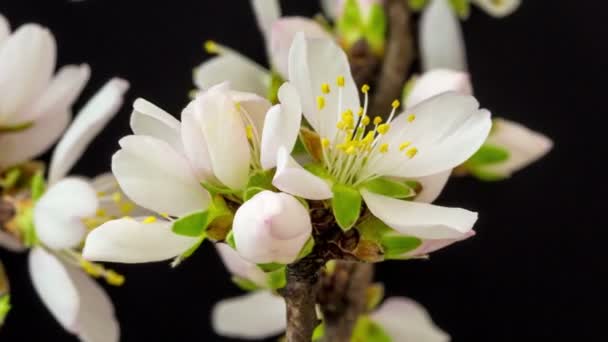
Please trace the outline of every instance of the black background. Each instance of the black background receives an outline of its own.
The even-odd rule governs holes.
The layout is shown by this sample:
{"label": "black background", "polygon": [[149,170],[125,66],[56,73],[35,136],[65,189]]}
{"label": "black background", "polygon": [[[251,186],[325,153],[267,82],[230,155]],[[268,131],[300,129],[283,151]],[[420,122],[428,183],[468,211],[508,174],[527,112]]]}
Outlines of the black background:
{"label": "black background", "polygon": [[[495,19],[476,9],[469,20],[463,23],[473,82],[478,100],[496,114],[518,121],[555,139],[555,149],[545,159],[504,182],[484,184],[471,179],[454,179],[437,203],[474,209],[480,213],[476,237],[435,254],[430,261],[394,262],[379,264],[377,278],[387,282],[388,295],[407,295],[427,306],[437,324],[453,336],[454,341],[607,341],[606,264],[606,189],[603,167],[606,151],[606,86],[608,59],[608,7],[604,1],[526,0],[518,12],[503,20]],[[144,97],[175,114],[186,104],[193,68],[206,58],[201,44],[209,37],[233,47],[264,63],[264,48],[247,1],[172,1],[92,0],[76,3],[58,0],[0,0],[0,11],[10,20],[13,28],[26,22],[38,22],[51,28],[59,43],[59,64],[87,62],[93,67],[92,79],[81,99],[86,99],[107,79],[115,74],[130,80],[132,85],[125,107],[83,157],[73,173],[91,175],[107,170],[119,137],[128,134],[129,104],[137,97]],[[167,264],[111,265],[128,276],[124,287],[108,289],[122,325],[122,341],[209,341],[222,340],[210,331],[209,311],[215,301],[239,293],[208,243],[178,269],[171,269]],[[12,281],[14,307],[0,336],[1,341],[76,341],[61,329],[35,294],[27,274],[26,256],[0,251]],[[285,14],[310,16],[319,10],[316,1],[282,1]]]}

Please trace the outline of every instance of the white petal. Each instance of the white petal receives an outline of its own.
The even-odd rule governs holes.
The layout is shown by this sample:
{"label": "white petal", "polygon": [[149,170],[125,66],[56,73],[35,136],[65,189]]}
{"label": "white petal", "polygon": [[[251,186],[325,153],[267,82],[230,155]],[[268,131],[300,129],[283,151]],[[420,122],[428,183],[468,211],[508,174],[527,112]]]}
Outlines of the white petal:
{"label": "white petal", "polygon": [[53,113],[71,111],[72,106],[82,91],[89,79],[90,75],[90,66],[83,64],[78,66],[74,65],[63,66],[54,77],[47,88],[37,101],[32,104],[29,108],[25,110],[22,116],[22,121],[34,121],[46,115],[53,115]]}
{"label": "white petal", "polygon": [[0,170],[10,166],[16,165],[34,158],[40,155],[50,148],[54,142],[58,139],[65,130],[69,123],[71,114],[67,112],[63,112],[52,115],[46,116],[34,122],[32,126],[23,131],[0,134],[0,146],[2,146],[2,153],[0,153]]}
{"label": "white petal", "polygon": [[258,26],[262,33],[266,42],[267,52],[270,49],[268,48],[271,37],[271,32],[273,23],[280,18],[281,14],[280,4],[278,0],[250,0],[251,5],[252,5]]}
{"label": "white petal", "polygon": [[468,233],[472,228],[477,219],[477,213],[458,208],[449,208],[428,204],[395,199],[385,196],[372,193],[366,190],[362,190],[361,193],[365,202],[372,214],[394,229],[403,234],[410,235],[425,239],[448,239],[459,238]]}
{"label": "white petal", "polygon": [[451,174],[452,170],[450,169],[440,173],[424,177],[417,178],[416,181],[420,182],[422,186],[422,191],[416,195],[415,200],[416,202],[430,203],[434,202],[441,193],[447,182]]}
{"label": "white petal", "polygon": [[431,0],[431,2],[425,9],[421,16],[419,33],[421,60],[424,71],[440,68],[444,68],[462,71],[466,71],[467,69],[465,44],[459,21],[451,7],[448,0]]}
{"label": "white petal", "polygon": [[337,0],[321,0],[321,5],[324,15],[330,19],[334,19],[337,17],[338,13],[338,6],[341,1]]}
{"label": "white petal", "polygon": [[286,329],[286,310],[284,300],[280,297],[273,294],[269,291],[258,291],[241,296],[228,299],[218,302],[213,309],[212,316],[212,323],[214,331],[221,336],[236,338],[255,339],[262,339],[278,335]]}
{"label": "white petal", "polygon": [[[444,93],[423,102],[416,106],[409,109],[392,122],[390,132],[381,140],[391,146],[388,153],[383,154],[377,162],[367,163],[365,172],[408,178],[426,176],[442,172],[454,168],[465,161],[478,150],[488,136],[491,126],[490,114],[487,110],[479,109],[479,104],[473,97],[451,93]],[[399,150],[398,146],[405,141],[411,142],[412,146],[418,149],[417,155],[413,158],[407,158],[403,152]],[[407,118],[413,113],[417,119],[410,123]]]}
{"label": "white petal", "polygon": [[[303,33],[298,33],[294,39],[289,55],[289,80],[297,89],[302,101],[303,114],[311,125],[323,138],[334,139],[336,130],[336,125],[342,113],[349,109],[356,113],[360,105],[358,91],[351,74],[348,60],[343,50],[333,41],[329,39],[306,39]],[[318,110],[316,99],[321,94],[321,87],[324,82],[331,85],[331,92],[325,96],[325,105],[322,110]],[[342,89],[342,103],[339,107],[339,88],[335,86],[338,76],[344,77],[345,85]]]}
{"label": "white petal", "polygon": [[290,83],[286,82],[279,88],[278,97],[281,105],[276,105],[268,112],[262,135],[261,148],[261,164],[264,169],[269,169],[276,166],[279,147],[284,146],[287,152],[291,152],[297,140],[301,123],[301,104],[297,91]]}
{"label": "white petal", "polygon": [[66,330],[79,336],[82,341],[89,342],[117,342],[119,338],[119,329],[111,301],[100,286],[78,269],[63,264],[58,259],[41,248],[34,248],[30,254],[29,261],[30,274],[35,288],[44,303],[54,316]]}
{"label": "white petal", "polygon": [[238,277],[250,280],[260,287],[267,287],[267,275],[255,264],[246,260],[242,257],[231,247],[224,243],[217,243],[215,246],[224,264],[230,273]]}
{"label": "white petal", "polygon": [[404,102],[407,108],[413,107],[421,102],[439,94],[450,91],[466,95],[472,95],[472,87],[469,74],[465,72],[457,71],[446,69],[436,69],[426,72],[415,80],[414,87],[408,95]]}
{"label": "white petal", "polygon": [[146,135],[151,136],[166,142],[178,152],[183,152],[183,145],[181,139],[181,135],[180,122],[169,113],[142,98],[138,98],[133,105],[134,110],[130,119],[130,125],[133,132],[137,135]]}
{"label": "white petal", "polygon": [[469,238],[475,235],[475,232],[472,230],[466,234],[461,237],[453,239],[439,239],[423,240],[421,245],[418,248],[403,255],[405,257],[418,257],[427,255],[438,250],[446,247],[455,243]]}
{"label": "white petal", "polygon": [[484,10],[489,14],[495,17],[504,17],[514,12],[521,4],[521,0],[503,0],[499,1],[493,0],[472,0],[475,4]]}
{"label": "white petal", "polygon": [[0,51],[0,124],[6,126],[22,124],[21,111],[38,97],[48,85],[55,67],[56,53],[56,45],[54,37],[48,30],[36,24],[24,24],[4,42]]}
{"label": "white petal", "polygon": [[0,50],[2,47],[2,45],[5,41],[10,35],[11,31],[10,29],[10,25],[8,21],[5,17],[0,14]]}
{"label": "white petal", "polygon": [[112,117],[116,114],[123,102],[123,95],[129,87],[128,82],[122,79],[114,78],[105,84],[87,103],[81,110],[55,149],[51,158],[48,181],[52,184],[65,176],[81,156],[84,151],[89,144],[101,131]]}
{"label": "white petal", "polygon": [[533,131],[520,124],[504,119],[499,118],[494,120],[494,129],[485,143],[506,149],[509,153],[509,159],[504,162],[484,167],[484,170],[502,175],[508,176],[538,160],[551,150],[553,143],[549,138],[539,133]]}
{"label": "white petal", "polygon": [[237,112],[237,107],[232,97],[228,84],[224,83],[210,89],[197,97],[194,110],[200,124],[206,142],[215,176],[225,185],[236,190],[241,189],[247,184],[251,157],[250,149],[241,113]]}
{"label": "white petal", "polygon": [[267,95],[270,79],[269,71],[243,56],[236,54],[229,53],[220,55],[212,58],[204,62],[195,69],[194,80],[197,87],[202,90],[206,90],[225,81],[229,81],[232,88],[241,91],[251,92],[263,96]]}
{"label": "white petal", "polygon": [[171,215],[179,216],[207,208],[210,200],[209,194],[199,183],[185,158],[173,150],[167,143],[149,136],[127,136],[119,141],[122,148],[112,158],[112,170],[118,181],[122,190],[126,193],[129,198],[142,207],[161,213],[167,213]]}
{"label": "white petal", "polygon": [[372,319],[383,327],[393,341],[398,342],[412,341],[421,342],[449,342],[451,337],[435,325],[427,311],[419,304],[410,299],[402,297],[391,297],[384,301],[384,302],[377,311],[371,314]]}
{"label": "white petal", "polygon": [[38,238],[47,246],[53,249],[59,249],[75,247],[82,241],[86,232],[86,228],[81,219],[95,215],[98,205],[98,201],[96,192],[90,184],[83,180],[75,178],[67,178],[51,186],[35,205],[34,212],[34,222]]}
{"label": "white petal", "polygon": [[0,248],[4,248],[10,251],[16,252],[20,252],[25,250],[26,249],[24,245],[17,239],[10,234],[0,229]]}
{"label": "white petal", "polygon": [[234,235],[236,249],[241,256],[251,262],[258,264],[276,262],[286,264],[294,261],[311,235],[312,229],[311,219],[308,212],[300,202],[292,196],[284,193],[276,193],[269,191],[262,191],[243,204],[235,213],[232,230]]}
{"label": "white petal", "polygon": [[193,168],[197,178],[201,181],[205,181],[215,183],[216,179],[214,175],[207,145],[198,117],[194,113],[194,100],[182,111],[181,120],[181,136],[185,154]]}
{"label": "white petal", "polygon": [[312,19],[303,17],[285,17],[276,21],[272,26],[271,44],[270,48],[271,54],[271,61],[273,66],[284,79],[288,77],[288,72],[289,51],[292,45],[296,33],[302,32],[306,38],[319,38],[332,39],[332,36],[319,23]]}
{"label": "white petal", "polygon": [[[104,194],[99,196],[100,198],[99,208],[109,217],[121,217],[127,215],[132,217],[152,215],[152,212],[146,209],[137,206],[129,200],[120,187],[115,177],[110,171],[99,175],[92,179],[90,183],[95,190],[97,194]],[[115,201],[112,197],[118,195],[120,199],[119,201]]]}
{"label": "white petal", "polygon": [[328,199],[334,196],[330,187],[326,181],[320,178],[301,167],[289,154],[283,146],[278,152],[277,167],[275,175],[272,184],[280,190],[305,199],[318,200]]}
{"label": "white petal", "polygon": [[128,263],[140,263],[160,261],[176,257],[186,251],[197,242],[198,238],[187,237],[175,234],[171,231],[172,223],[160,220],[153,223],[143,223],[134,219],[124,218],[106,222],[88,234],[83,251],[83,255],[87,260],[98,261]]}
{"label": "white petal", "polygon": [[247,116],[248,120],[250,120],[254,128],[260,136],[264,126],[266,114],[272,105],[266,98],[253,93],[237,91],[231,91],[230,94],[234,102],[239,104],[242,110]]}

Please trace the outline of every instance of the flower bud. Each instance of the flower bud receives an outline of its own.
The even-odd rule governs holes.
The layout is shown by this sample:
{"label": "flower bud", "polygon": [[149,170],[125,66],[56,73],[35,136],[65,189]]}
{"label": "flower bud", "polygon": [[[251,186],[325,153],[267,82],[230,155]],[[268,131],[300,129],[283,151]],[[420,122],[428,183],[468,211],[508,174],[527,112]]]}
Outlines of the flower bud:
{"label": "flower bud", "polygon": [[269,263],[273,262],[287,264],[294,261],[309,238],[312,231],[312,226],[309,214],[302,204],[293,196],[283,193],[276,193],[269,191],[262,191],[243,204],[236,212],[233,223],[233,232],[235,240],[236,249],[242,257],[254,263]]}

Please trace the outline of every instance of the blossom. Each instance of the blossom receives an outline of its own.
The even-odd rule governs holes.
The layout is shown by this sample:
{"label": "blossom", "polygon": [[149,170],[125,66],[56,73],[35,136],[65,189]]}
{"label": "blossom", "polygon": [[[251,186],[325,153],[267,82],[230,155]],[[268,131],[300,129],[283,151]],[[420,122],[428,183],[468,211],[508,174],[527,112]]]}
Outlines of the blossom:
{"label": "blossom", "polygon": [[90,71],[88,65],[68,65],[61,68],[53,76],[56,60],[56,43],[54,37],[47,29],[35,24],[24,24],[11,34],[8,22],[0,14],[0,145],[2,149],[0,156],[0,170],[19,164],[43,153],[58,139],[69,123],[71,108],[89,78]]}
{"label": "blossom", "polygon": [[237,252],[228,245],[224,243],[217,243],[215,246],[225,266],[232,275],[238,278],[249,281],[260,288],[264,288],[268,287],[268,282],[267,275],[255,264],[245,259]]}
{"label": "blossom", "polygon": [[[286,311],[283,299],[269,291],[259,290],[237,297],[226,299],[216,304],[212,313],[212,325],[215,332],[219,335],[232,338],[253,339],[263,339],[278,335],[286,329]],[[393,342],[405,342],[409,341],[424,342],[444,342],[450,340],[449,336],[435,325],[426,310],[419,304],[410,299],[402,297],[392,297],[385,300],[379,308],[364,317],[379,325]],[[263,306],[264,310],[260,310]]]}
{"label": "blossom", "polygon": [[521,4],[521,0],[472,0],[472,4],[473,3],[486,12],[491,15],[495,17],[504,17],[509,15],[515,11]]}
{"label": "blossom", "polygon": [[[491,124],[489,111],[481,110],[473,97],[449,93],[435,97],[408,109],[401,115],[395,115],[399,102],[394,103],[389,119],[384,124],[379,117],[372,120],[367,115],[367,85],[362,90],[366,99],[361,108],[346,56],[332,41],[307,39],[298,34],[290,53],[290,81],[297,88],[301,98],[304,115],[321,139],[320,166],[322,170],[315,175],[299,166],[289,155],[290,151],[284,148],[280,151],[278,166],[272,183],[280,190],[303,198],[319,200],[332,198],[334,211],[338,224],[344,229],[349,229],[357,221],[361,196],[372,214],[400,233],[427,239],[445,239],[460,238],[470,232],[478,214],[457,208],[448,208],[398,199],[371,190],[370,182],[387,177],[409,179],[437,174],[460,164],[476,151],[488,135]],[[339,210],[346,207],[346,217],[341,220]],[[329,85],[331,78],[336,80],[336,90]],[[351,202],[341,205],[343,199]]]}
{"label": "blossom", "polygon": [[97,193],[91,182],[81,178],[65,176],[79,158],[86,147],[118,110],[122,102],[122,96],[128,87],[128,83],[120,79],[113,79],[106,84],[83,108],[57,146],[52,156],[48,179],[49,189],[38,199],[20,204],[24,207],[21,214],[24,219],[6,224],[12,232],[23,237],[25,245],[31,248],[29,255],[29,269],[33,285],[43,302],[62,326],[68,331],[77,335],[82,341],[118,341],[119,329],[111,302],[100,286],[82,271],[97,277],[103,277],[111,284],[119,285],[123,280],[121,276],[100,266],[84,261],[77,250],[87,232],[96,221],[105,217],[104,209],[108,204],[117,205],[113,202],[105,203],[102,195]]}

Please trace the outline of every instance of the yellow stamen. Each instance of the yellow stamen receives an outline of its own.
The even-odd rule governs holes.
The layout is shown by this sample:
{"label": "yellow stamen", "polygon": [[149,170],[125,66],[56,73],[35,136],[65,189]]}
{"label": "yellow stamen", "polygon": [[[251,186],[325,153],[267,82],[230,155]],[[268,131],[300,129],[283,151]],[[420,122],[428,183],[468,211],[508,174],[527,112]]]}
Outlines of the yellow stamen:
{"label": "yellow stamen", "polygon": [[412,122],[416,119],[416,116],[414,114],[410,114],[409,116],[408,114],[407,121],[411,123]]}
{"label": "yellow stamen", "polygon": [[99,197],[103,197],[106,196],[106,192],[102,191],[98,191],[100,192],[97,192],[97,196]]}
{"label": "yellow stamen", "polygon": [[380,116],[376,116],[373,121],[374,125],[379,125],[383,121],[381,117]]}
{"label": "yellow stamen", "polygon": [[119,274],[112,270],[107,270],[105,274],[104,273],[104,277],[108,284],[109,284],[113,286],[119,286],[123,285],[125,281],[125,277],[124,276]]}
{"label": "yellow stamen", "polygon": [[351,145],[347,148],[346,149],[345,153],[351,155],[355,153],[356,153],[356,149],[355,145]]}
{"label": "yellow stamen", "polygon": [[404,150],[411,145],[411,142],[407,141],[402,143],[399,146],[399,150],[402,151]]}
{"label": "yellow stamen", "polygon": [[390,127],[390,125],[388,124],[382,124],[378,126],[377,130],[380,134],[384,135],[385,134],[389,131]]}
{"label": "yellow stamen", "polygon": [[169,214],[167,213],[160,213],[160,216],[166,219],[169,219]]}
{"label": "yellow stamen", "polygon": [[88,274],[96,278],[101,276],[103,271],[100,267],[84,259],[80,261],[80,265],[83,270]]}
{"label": "yellow stamen", "polygon": [[358,116],[361,116],[363,114],[364,110],[364,108],[360,107],[359,108],[359,109],[357,113]]}
{"label": "yellow stamen", "polygon": [[324,83],[321,85],[321,89],[322,93],[327,94],[331,93],[330,92],[330,87],[328,83]]}
{"label": "yellow stamen", "polygon": [[361,88],[362,93],[367,94],[370,88],[371,87],[367,84],[364,84]]}
{"label": "yellow stamen", "polygon": [[317,99],[317,106],[319,110],[323,109],[325,106],[325,98],[322,96],[317,96],[316,101]]}
{"label": "yellow stamen", "polygon": [[394,100],[391,105],[392,105],[392,108],[395,109],[399,107],[400,105],[400,101],[398,100]]}
{"label": "yellow stamen", "polygon": [[409,149],[406,153],[407,156],[411,159],[418,153],[418,149],[414,147],[413,147]]}
{"label": "yellow stamen", "polygon": [[147,217],[143,220],[144,225],[145,224],[148,224],[153,223],[157,221],[157,218],[153,216],[149,216]]}
{"label": "yellow stamen", "polygon": [[212,40],[207,40],[206,42],[205,40],[204,47],[205,51],[210,54],[215,54],[219,53],[219,50],[217,44]]}
{"label": "yellow stamen", "polygon": [[103,209],[98,209],[96,212],[96,216],[99,217],[106,217],[107,215],[106,211]]}
{"label": "yellow stamen", "polygon": [[118,192],[116,192],[112,194],[112,201],[113,201],[118,204],[119,203],[122,201],[122,194]]}
{"label": "yellow stamen", "polygon": [[370,121],[371,121],[369,117],[370,116],[364,116],[362,119],[361,123],[364,127],[365,126],[369,125]]}
{"label": "yellow stamen", "polygon": [[329,147],[330,143],[329,139],[325,138],[322,138],[321,141],[322,146],[325,148]]}
{"label": "yellow stamen", "polygon": [[336,80],[337,86],[340,87],[344,87],[345,83],[345,79],[344,76],[338,76]]}
{"label": "yellow stamen", "polygon": [[389,149],[389,145],[386,143],[384,143],[380,145],[379,149],[380,153],[387,153]]}
{"label": "yellow stamen", "polygon": [[119,207],[119,209],[123,215],[129,214],[130,213],[135,209],[135,205],[133,203],[129,202],[123,202]]}
{"label": "yellow stamen", "polygon": [[253,134],[253,127],[251,125],[247,125],[246,128],[246,135],[249,140],[253,140],[254,135]]}

